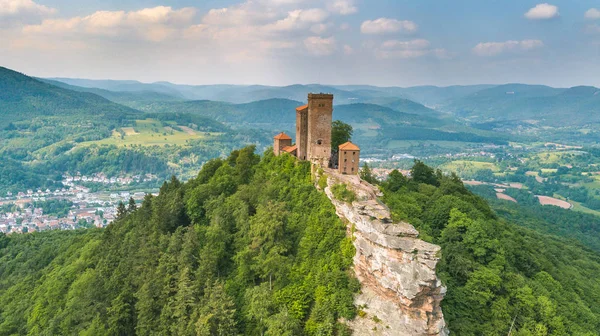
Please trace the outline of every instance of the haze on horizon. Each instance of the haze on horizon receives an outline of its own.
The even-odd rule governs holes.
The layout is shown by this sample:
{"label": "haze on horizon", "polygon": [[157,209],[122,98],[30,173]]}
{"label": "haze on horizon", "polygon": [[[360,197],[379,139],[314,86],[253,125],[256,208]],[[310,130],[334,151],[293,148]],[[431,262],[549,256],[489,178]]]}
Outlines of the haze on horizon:
{"label": "haze on horizon", "polygon": [[454,85],[519,83],[540,84],[561,87],[584,85],[600,86],[600,3],[589,0],[559,0],[548,2],[524,0],[510,0],[494,3],[477,0],[409,0],[403,1],[381,0],[280,0],[194,1],[190,0],[160,1],[123,0],[118,2],[104,2],[96,0],[0,0],[0,65],[34,76],[129,80],[145,82],[167,81],[180,84],[248,84],[281,85],[315,83],[338,84],[365,84],[381,86]]}

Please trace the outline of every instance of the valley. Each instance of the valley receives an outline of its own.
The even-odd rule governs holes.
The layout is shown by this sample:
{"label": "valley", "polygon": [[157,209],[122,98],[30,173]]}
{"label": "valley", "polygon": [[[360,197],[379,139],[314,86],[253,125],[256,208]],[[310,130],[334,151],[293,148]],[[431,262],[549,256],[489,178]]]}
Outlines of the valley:
{"label": "valley", "polygon": [[[600,325],[597,302],[600,243],[600,122],[580,115],[579,110],[559,107],[564,95],[590,101],[585,113],[595,113],[593,89],[556,89],[528,85],[390,88],[370,86],[295,85],[283,87],[255,86],[194,86],[157,83],[34,78],[2,68],[0,86],[11,93],[0,98],[0,261],[0,333],[24,334],[37,329],[59,334],[74,330],[84,334],[146,334],[156,331],[180,335],[200,334],[211,328],[225,328],[225,334],[305,334],[350,335],[350,328],[360,333],[388,334],[389,330],[427,329],[436,334],[503,334],[513,320],[525,336],[543,328],[559,335],[591,335]],[[273,156],[273,135],[283,131],[295,138],[295,110],[311,91],[335,93],[333,118],[352,126],[351,141],[360,144],[361,172],[350,184],[326,169],[326,174],[288,155]],[[418,294],[388,289],[395,282],[411,287],[419,268],[427,269],[426,290]],[[400,324],[396,310],[429,316]],[[401,271],[380,270],[376,260],[383,254],[394,256],[386,268],[400,267]],[[20,309],[17,305],[50,309],[44,314]],[[381,297],[408,301],[391,307]],[[568,123],[557,122],[559,113],[573,115]],[[405,240],[425,249],[404,250]],[[343,197],[336,194],[336,185],[346,185]],[[420,295],[428,298],[417,310],[410,302],[422,304]],[[370,236],[377,230],[386,244]],[[532,112],[532,101],[541,106]]]}

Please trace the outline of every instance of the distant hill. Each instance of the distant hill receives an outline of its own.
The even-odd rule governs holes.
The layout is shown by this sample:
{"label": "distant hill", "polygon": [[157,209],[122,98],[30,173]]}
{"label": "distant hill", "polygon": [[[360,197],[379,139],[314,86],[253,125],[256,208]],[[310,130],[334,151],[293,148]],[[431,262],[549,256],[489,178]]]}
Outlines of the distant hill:
{"label": "distant hill", "polygon": [[15,121],[30,118],[36,116],[59,116],[72,115],[85,116],[97,118],[122,119],[130,115],[139,114],[139,111],[117,104],[97,95],[90,93],[72,91],[45,83],[4,67],[0,67],[0,120],[6,120]]}
{"label": "distant hill", "polygon": [[[169,113],[173,112],[188,113],[210,117],[222,122],[233,123],[276,124],[296,123],[295,108],[304,104],[300,101],[276,98],[263,100],[242,104],[234,104],[223,102],[205,100],[180,102],[159,102],[149,103],[142,107],[143,111],[150,112]],[[406,113],[391,108],[374,104],[361,103],[338,105],[334,107],[333,117],[350,123],[362,123],[370,120],[383,124],[393,124],[414,125],[432,127],[440,127],[448,122],[435,117],[438,113],[414,102],[404,101],[400,102],[396,101],[396,105],[401,107]]]}
{"label": "distant hill", "polygon": [[134,108],[138,107],[138,104],[157,101],[183,101],[185,99],[179,95],[172,95],[156,91],[112,91],[103,89],[78,86],[68,84],[59,81],[47,79],[35,78],[41,81],[59,87],[74,91],[92,93],[98,95],[114,102]]}
{"label": "distant hill", "polygon": [[560,89],[543,86],[537,86],[517,84],[507,84],[477,92],[462,98],[454,100],[444,106],[443,110],[468,119],[474,122],[511,121],[526,121],[533,124],[543,126],[578,126],[600,122],[600,89],[593,87],[575,87],[567,89]]}
{"label": "distant hill", "polygon": [[185,97],[176,89],[170,87],[170,86],[163,83],[142,83],[137,81],[125,80],[96,80],[82,79],[60,78],[48,78],[51,80],[62,82],[70,85],[88,88],[97,88],[111,91],[140,92],[148,91],[160,93],[181,98]]}

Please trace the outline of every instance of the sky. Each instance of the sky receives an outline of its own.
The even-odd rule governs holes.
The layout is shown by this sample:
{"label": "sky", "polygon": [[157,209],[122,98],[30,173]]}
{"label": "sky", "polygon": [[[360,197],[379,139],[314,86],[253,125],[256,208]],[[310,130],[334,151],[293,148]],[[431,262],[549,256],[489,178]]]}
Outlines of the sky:
{"label": "sky", "polygon": [[559,0],[548,2],[521,0],[223,0],[0,0],[0,65],[34,76],[134,80],[145,82],[166,81],[183,84],[248,84],[281,85],[317,83],[324,84],[365,84],[382,86],[451,85],[517,83],[542,84],[558,87],[582,85],[600,86],[600,0]]}

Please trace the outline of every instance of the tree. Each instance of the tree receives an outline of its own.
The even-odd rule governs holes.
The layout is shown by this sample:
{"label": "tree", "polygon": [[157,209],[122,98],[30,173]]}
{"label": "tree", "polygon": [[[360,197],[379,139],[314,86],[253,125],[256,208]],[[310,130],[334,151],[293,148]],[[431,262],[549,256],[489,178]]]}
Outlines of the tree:
{"label": "tree", "polygon": [[134,212],[137,208],[137,206],[135,200],[134,201],[133,197],[130,197],[127,209],[127,212],[132,213],[130,212]]}
{"label": "tree", "polygon": [[370,168],[366,162],[360,171],[359,174],[359,175],[361,179],[369,183],[373,184],[377,181],[376,180],[372,174],[372,172]]}
{"label": "tree", "polygon": [[402,173],[395,169],[389,174],[385,184],[386,189],[392,192],[395,192],[401,189],[402,187],[406,185],[408,181],[407,179]]}
{"label": "tree", "polygon": [[337,153],[340,145],[346,142],[350,141],[353,134],[353,127],[350,125],[343,122],[339,120],[335,120],[332,124],[332,132],[331,139],[332,153]]}
{"label": "tree", "polygon": [[127,209],[124,203],[123,202],[119,202],[117,209],[116,219],[118,220],[123,218],[125,217],[127,213]]}
{"label": "tree", "polygon": [[221,283],[217,283],[207,290],[204,297],[200,315],[196,323],[196,331],[198,336],[227,336],[238,335],[237,330],[235,316],[236,309],[234,302],[226,293]]}
{"label": "tree", "polygon": [[418,183],[424,183],[436,186],[438,186],[439,182],[434,169],[426,165],[420,160],[415,160],[414,165],[411,170],[411,176],[413,180]]}

